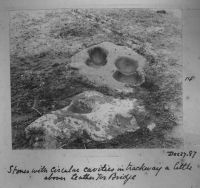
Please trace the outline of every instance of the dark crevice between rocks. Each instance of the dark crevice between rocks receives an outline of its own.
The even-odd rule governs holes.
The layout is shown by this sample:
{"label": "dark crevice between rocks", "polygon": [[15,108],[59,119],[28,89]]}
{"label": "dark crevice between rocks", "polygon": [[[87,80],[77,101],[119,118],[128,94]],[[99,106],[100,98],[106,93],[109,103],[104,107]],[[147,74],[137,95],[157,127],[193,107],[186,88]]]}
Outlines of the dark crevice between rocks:
{"label": "dark crevice between rocks", "polygon": [[91,90],[93,90],[101,93],[105,95],[115,97],[115,98],[126,99],[127,97],[132,98],[136,97],[135,96],[135,95],[128,93],[127,94],[123,93],[117,93],[108,87],[106,86],[97,86],[93,83],[88,80],[86,80],[81,77],[73,77],[73,78],[71,77],[70,81],[77,85],[78,85],[82,88],[81,92],[77,93],[78,94],[84,91]]}

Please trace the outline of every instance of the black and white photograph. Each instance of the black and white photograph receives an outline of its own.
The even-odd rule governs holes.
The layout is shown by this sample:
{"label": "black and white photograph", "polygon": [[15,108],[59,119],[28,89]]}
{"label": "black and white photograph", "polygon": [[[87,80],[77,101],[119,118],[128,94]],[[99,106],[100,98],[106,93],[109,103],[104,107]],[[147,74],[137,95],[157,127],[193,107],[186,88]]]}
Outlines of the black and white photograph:
{"label": "black and white photograph", "polygon": [[176,9],[126,8],[70,8],[66,9],[17,10],[9,12],[10,73],[11,97],[11,118],[12,150],[27,149],[103,149],[166,148],[180,148],[184,144],[182,135],[183,123],[183,102],[182,73],[183,69],[182,56],[182,17],[181,10]]}

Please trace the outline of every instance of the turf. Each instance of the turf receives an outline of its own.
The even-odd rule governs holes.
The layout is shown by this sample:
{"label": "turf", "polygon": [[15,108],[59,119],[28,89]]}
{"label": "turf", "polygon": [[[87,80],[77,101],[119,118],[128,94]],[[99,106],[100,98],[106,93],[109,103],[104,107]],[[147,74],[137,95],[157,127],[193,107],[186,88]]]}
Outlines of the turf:
{"label": "turf", "polygon": [[[144,117],[136,112],[133,112],[141,129],[133,133],[127,133],[111,140],[106,142],[96,142],[86,138],[78,138],[70,142],[63,140],[59,140],[63,149],[76,148],[166,148],[172,148],[182,146],[182,140],[180,135],[173,131],[182,127],[182,57],[181,51],[182,47],[182,28],[181,17],[174,11],[169,10],[163,11],[159,11],[148,9],[62,9],[60,10],[22,11],[17,11],[11,12],[10,21],[10,52],[11,74],[12,133],[12,139],[13,149],[29,149],[32,147],[29,140],[25,137],[24,130],[28,125],[39,117],[53,110],[61,109],[70,103],[71,97],[86,90],[96,90],[108,95],[123,98],[127,97],[136,98],[148,109],[148,115]],[[126,45],[145,57],[149,63],[145,70],[147,76],[144,84],[133,94],[125,95],[115,94],[103,87],[99,87],[86,83],[71,70],[66,67],[70,64],[70,58],[76,53],[85,48],[105,41],[109,41],[119,45]],[[151,121],[155,121],[156,127],[153,131],[149,131],[145,126]]]}

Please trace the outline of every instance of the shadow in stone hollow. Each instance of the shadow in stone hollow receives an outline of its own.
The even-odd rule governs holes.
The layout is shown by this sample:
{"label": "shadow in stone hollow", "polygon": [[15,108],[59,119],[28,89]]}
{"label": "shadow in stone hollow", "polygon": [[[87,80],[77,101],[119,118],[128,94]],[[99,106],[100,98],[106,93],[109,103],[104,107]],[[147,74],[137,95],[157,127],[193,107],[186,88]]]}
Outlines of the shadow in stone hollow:
{"label": "shadow in stone hollow", "polygon": [[100,47],[95,47],[93,48],[89,50],[88,49],[89,59],[87,59],[85,63],[89,66],[93,66],[95,67],[102,66],[106,65],[107,61],[107,58],[108,52],[104,49]]}
{"label": "shadow in stone hollow", "polygon": [[122,57],[118,58],[115,62],[115,65],[119,72],[120,72],[125,75],[129,75],[134,74],[137,70],[138,66],[138,62],[135,60],[131,58],[127,57]]}
{"label": "shadow in stone hollow", "polygon": [[113,75],[113,78],[119,82],[125,83],[131,85],[138,85],[143,82],[143,79],[141,75],[136,72],[136,73],[129,75],[125,75],[118,71],[115,71]]}
{"label": "shadow in stone hollow", "polygon": [[79,100],[76,101],[75,100],[71,106],[70,106],[68,110],[74,113],[84,114],[91,113],[92,111],[92,107],[87,104],[86,102]]}

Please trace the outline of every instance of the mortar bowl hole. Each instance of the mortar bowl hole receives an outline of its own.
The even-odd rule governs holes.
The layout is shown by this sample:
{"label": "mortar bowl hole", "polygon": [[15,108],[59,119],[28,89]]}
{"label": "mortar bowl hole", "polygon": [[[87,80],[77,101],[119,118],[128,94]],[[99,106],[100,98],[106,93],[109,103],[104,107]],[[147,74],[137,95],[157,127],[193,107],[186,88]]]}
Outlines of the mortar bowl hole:
{"label": "mortar bowl hole", "polygon": [[127,57],[120,57],[115,61],[115,65],[119,72],[120,72],[125,75],[130,75],[136,72],[136,71],[138,67],[138,61],[135,60],[131,58]]}
{"label": "mortar bowl hole", "polygon": [[89,57],[86,61],[86,64],[89,66],[102,66],[106,65],[107,61],[107,58],[108,52],[104,49],[100,47],[95,47],[93,48],[88,50],[88,53]]}
{"label": "mortar bowl hole", "polygon": [[142,75],[141,75],[137,72],[136,72],[133,74],[129,75],[125,75],[123,74],[119,71],[115,71],[113,74],[113,77],[116,81],[127,84],[131,86],[137,86],[142,84],[143,83],[143,79]]}
{"label": "mortar bowl hole", "polygon": [[83,114],[87,114],[92,112],[92,107],[84,101],[82,100],[77,100],[73,102],[71,106],[70,106],[68,110],[71,112],[76,113]]}

